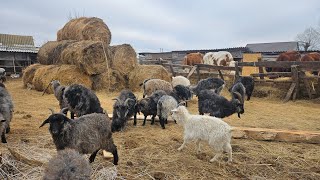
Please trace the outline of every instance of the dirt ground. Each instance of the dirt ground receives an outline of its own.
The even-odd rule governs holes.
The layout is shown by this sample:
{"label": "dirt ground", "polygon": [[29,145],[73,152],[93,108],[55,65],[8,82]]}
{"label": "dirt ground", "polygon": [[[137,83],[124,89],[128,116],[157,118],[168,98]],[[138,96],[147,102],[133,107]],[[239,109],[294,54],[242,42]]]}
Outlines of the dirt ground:
{"label": "dirt ground", "polygon": [[[202,153],[196,154],[195,145],[190,142],[182,152],[176,150],[182,143],[183,128],[171,122],[162,130],[158,122],[151,126],[149,121],[145,126],[141,126],[142,121],[138,121],[138,125],[134,127],[131,120],[127,129],[123,132],[114,133],[113,137],[118,149],[120,161],[117,167],[118,179],[320,179],[320,145],[316,144],[273,142],[250,140],[232,139],[233,156],[234,162],[228,164],[226,154],[217,163],[209,163],[214,153],[206,143],[202,142]],[[16,146],[22,143],[31,146],[55,150],[47,127],[39,128],[40,124],[50,115],[49,107],[58,111],[58,103],[53,94],[46,94],[42,97],[42,92],[24,89],[22,85],[22,80],[9,80],[6,85],[13,98],[15,106],[14,116],[11,125],[11,131],[7,136],[8,144],[0,144],[0,150],[1,154],[8,153],[7,147]],[[306,100],[284,103],[277,99],[259,98],[254,97],[249,101],[245,101],[245,111],[240,120],[235,114],[224,120],[232,126],[256,127],[282,129],[320,131],[320,104]],[[104,109],[111,115],[113,102],[112,98],[116,97],[119,93],[109,93],[101,91],[97,93]],[[104,159],[100,154],[93,164],[101,163],[109,167],[111,160]],[[190,102],[188,109],[193,113],[197,113],[197,102],[196,98]],[[142,93],[137,91],[138,98],[142,98]],[[227,91],[222,93],[226,95]]]}

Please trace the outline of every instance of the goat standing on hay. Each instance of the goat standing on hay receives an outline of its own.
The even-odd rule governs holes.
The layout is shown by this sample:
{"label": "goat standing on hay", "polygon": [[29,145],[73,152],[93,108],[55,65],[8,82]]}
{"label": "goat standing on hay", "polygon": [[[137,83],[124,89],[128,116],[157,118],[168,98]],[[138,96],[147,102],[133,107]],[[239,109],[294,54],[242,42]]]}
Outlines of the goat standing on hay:
{"label": "goat standing on hay", "polygon": [[112,137],[111,127],[111,123],[107,115],[95,113],[89,114],[84,115],[74,120],[66,117],[64,113],[66,109],[62,109],[60,113],[54,113],[52,109],[52,114],[42,123],[40,127],[44,126],[45,124],[49,123],[49,131],[52,137],[57,150],[62,150],[66,148],[76,149],[79,153],[86,154],[91,153],[89,160],[93,162],[99,150],[102,149],[110,152],[113,154],[114,160],[113,162],[116,166],[118,162],[118,157],[117,148],[114,143]]}
{"label": "goat standing on hay", "polygon": [[10,132],[10,123],[12,119],[13,109],[14,108],[13,104],[12,99],[9,93],[3,84],[4,83],[0,83],[0,126],[1,142],[3,143],[7,143],[6,139],[5,134]]}
{"label": "goat standing on hay", "polygon": [[228,162],[232,162],[232,148],[230,143],[231,141],[231,127],[226,123],[219,118],[201,115],[194,115],[190,114],[185,106],[180,106],[172,110],[172,117],[176,120],[178,124],[182,125],[184,128],[184,141],[182,145],[178,149],[180,152],[184,148],[187,143],[191,141],[196,140],[197,149],[197,153],[200,153],[200,141],[207,141],[209,144],[217,153],[209,162],[213,162],[217,160],[221,155],[223,151],[228,152]]}

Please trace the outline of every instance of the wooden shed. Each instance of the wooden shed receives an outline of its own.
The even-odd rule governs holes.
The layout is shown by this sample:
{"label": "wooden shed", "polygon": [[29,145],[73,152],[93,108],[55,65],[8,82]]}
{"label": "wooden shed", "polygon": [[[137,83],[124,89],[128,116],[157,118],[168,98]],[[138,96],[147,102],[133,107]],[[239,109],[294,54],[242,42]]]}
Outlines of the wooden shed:
{"label": "wooden shed", "polygon": [[7,75],[14,74],[19,74],[22,72],[23,68],[32,64],[36,62],[36,58],[37,54],[39,48],[35,47],[34,45],[34,41],[32,36],[11,35],[9,34],[0,34],[0,67],[4,68],[6,70],[7,74]]}

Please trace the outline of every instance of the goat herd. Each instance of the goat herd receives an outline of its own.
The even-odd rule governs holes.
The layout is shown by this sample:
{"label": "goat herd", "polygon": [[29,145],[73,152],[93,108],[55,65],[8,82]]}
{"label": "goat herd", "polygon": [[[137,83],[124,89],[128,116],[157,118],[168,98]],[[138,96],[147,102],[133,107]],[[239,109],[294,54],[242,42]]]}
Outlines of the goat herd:
{"label": "goat herd", "polygon": [[[59,102],[60,112],[56,113],[52,110],[52,115],[42,122],[41,127],[49,123],[49,131],[59,155],[51,160],[46,170],[44,179],[52,179],[52,177],[62,177],[61,171],[73,173],[80,172],[81,167],[87,167],[82,158],[79,154],[90,154],[89,162],[85,161],[86,163],[93,162],[97,154],[100,149],[108,151],[113,154],[113,164],[118,165],[118,155],[117,148],[113,141],[112,133],[124,130],[129,119],[133,116],[135,126],[137,123],[137,113],[142,113],[144,116],[143,126],[145,125],[147,116],[152,116],[151,124],[154,124],[155,116],[158,116],[162,128],[165,129],[165,125],[169,116],[172,116],[175,122],[184,127],[184,142],[178,150],[182,150],[189,141],[196,140],[197,146],[197,151],[200,151],[200,141],[207,141],[217,154],[209,162],[214,162],[224,151],[228,153],[228,161],[232,161],[232,149],[230,144],[231,138],[231,127],[221,119],[236,113],[240,119],[240,114],[244,113],[244,99],[245,95],[249,101],[254,87],[254,80],[250,77],[242,77],[238,78],[229,90],[232,98],[229,100],[219,94],[225,86],[225,82],[222,79],[209,77],[200,81],[195,86],[191,86],[189,80],[182,76],[177,76],[172,78],[172,83],[159,79],[147,79],[139,85],[143,87],[143,98],[138,100],[132,91],[128,90],[122,90],[119,96],[114,99],[112,122],[109,118],[106,111],[102,108],[99,100],[93,91],[79,84],[75,84],[68,86],[61,85],[59,81],[55,80],[51,82],[55,96]],[[13,103],[11,97],[3,83],[0,83],[0,123],[1,143],[7,143],[5,134],[10,131],[10,122],[12,118],[13,110]],[[199,115],[193,115],[189,113],[186,107],[188,101],[192,99],[193,95],[198,96],[198,105]],[[63,163],[74,163],[76,170],[66,170],[67,166],[57,165]],[[83,160],[74,161],[70,161],[70,157],[79,158]],[[66,117],[69,110],[71,118]],[[73,177],[65,174],[64,176]]]}

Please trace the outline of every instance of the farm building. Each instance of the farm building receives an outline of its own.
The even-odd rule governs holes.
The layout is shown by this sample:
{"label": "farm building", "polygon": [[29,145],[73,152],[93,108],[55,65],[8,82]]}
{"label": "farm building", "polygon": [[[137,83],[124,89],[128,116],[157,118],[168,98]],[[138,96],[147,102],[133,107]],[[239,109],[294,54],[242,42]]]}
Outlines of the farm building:
{"label": "farm building", "polygon": [[34,46],[34,41],[32,36],[11,35],[9,34],[0,34],[0,67],[5,68],[8,75],[17,73],[21,73],[23,68],[27,66],[36,62],[36,58],[38,50],[38,48]]}
{"label": "farm building", "polygon": [[160,58],[171,61],[174,64],[181,64],[182,61],[185,55],[192,53],[199,52],[204,54],[208,52],[227,51],[231,53],[233,57],[236,61],[242,61],[244,52],[245,53],[258,53],[262,55],[262,58],[270,59],[271,58],[276,58],[280,53],[292,50],[299,51],[299,46],[298,42],[294,41],[290,42],[283,42],[261,43],[256,43],[248,44],[244,47],[223,48],[221,49],[209,49],[187,50],[179,50],[168,52],[143,52],[139,53],[139,59],[142,63],[150,61],[154,61]]}

